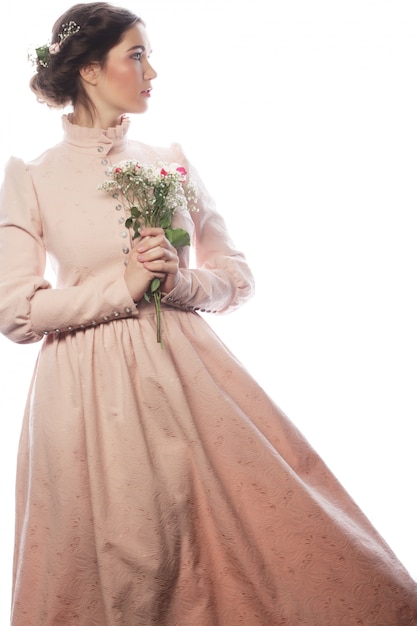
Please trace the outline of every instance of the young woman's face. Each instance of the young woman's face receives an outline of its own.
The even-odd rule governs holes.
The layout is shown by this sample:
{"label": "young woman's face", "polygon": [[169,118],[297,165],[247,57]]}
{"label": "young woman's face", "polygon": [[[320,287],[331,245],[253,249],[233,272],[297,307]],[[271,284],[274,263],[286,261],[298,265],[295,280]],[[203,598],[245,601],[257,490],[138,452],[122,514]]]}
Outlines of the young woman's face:
{"label": "young woman's face", "polygon": [[105,65],[100,69],[93,93],[94,103],[100,115],[116,118],[125,113],[142,113],[147,109],[152,87],[151,82],[157,75],[149,62],[150,47],[145,28],[142,23],[136,23],[133,27],[126,31],[121,42],[109,51]]}

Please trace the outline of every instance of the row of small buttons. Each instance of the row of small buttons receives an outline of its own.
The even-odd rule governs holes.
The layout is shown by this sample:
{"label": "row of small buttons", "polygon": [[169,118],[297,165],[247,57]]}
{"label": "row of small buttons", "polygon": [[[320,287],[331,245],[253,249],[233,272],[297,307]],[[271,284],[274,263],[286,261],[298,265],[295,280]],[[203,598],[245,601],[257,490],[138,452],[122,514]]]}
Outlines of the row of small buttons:
{"label": "row of small buttons", "polygon": [[199,311],[203,313],[205,312],[210,313],[216,313],[216,311],[207,310],[192,306],[183,304],[178,300],[174,300],[174,298],[170,296],[168,296],[165,300],[175,306],[177,306],[182,309],[184,310],[193,311]]}
{"label": "row of small buttons", "polygon": [[[63,332],[70,332],[76,330],[81,330],[92,326],[96,326],[100,322],[93,320],[86,324],[81,324],[77,326],[69,326],[65,328],[61,329],[54,329],[53,331],[45,330],[43,331],[43,335],[47,336],[52,332],[56,334],[59,334]],[[107,322],[113,319],[120,317],[121,313],[115,310],[111,315],[107,315],[103,316],[102,321]],[[129,307],[124,308],[124,313],[129,316],[132,312],[132,309]]]}
{"label": "row of small buttons", "polygon": [[[127,239],[129,234],[127,230],[128,229],[124,230],[123,230],[120,234],[123,239]],[[130,249],[126,244],[122,249],[123,254],[125,255],[129,254],[130,250]],[[124,224],[125,222],[125,217],[121,215],[118,219],[118,223],[120,224]],[[123,208],[121,204],[116,204],[115,209],[115,210],[119,212]],[[117,200],[119,196],[117,192],[113,193],[113,198]],[[127,265],[128,261],[126,259],[123,264]]]}
{"label": "row of small buttons", "polygon": [[[129,235],[128,230],[124,229],[120,234],[123,239],[127,239]],[[126,244],[122,249],[123,254],[126,255],[130,253],[130,249]],[[100,161],[103,166],[109,166],[109,160],[105,158]],[[118,219],[118,224],[125,224],[125,217],[121,215]],[[119,202],[115,207],[115,211],[121,211],[123,207]],[[103,146],[98,146],[97,151],[101,153],[105,150]],[[119,195],[116,191],[112,197],[118,201]],[[108,176],[111,172],[111,168],[107,168],[105,172]],[[127,265],[128,261],[126,259],[123,264]]]}

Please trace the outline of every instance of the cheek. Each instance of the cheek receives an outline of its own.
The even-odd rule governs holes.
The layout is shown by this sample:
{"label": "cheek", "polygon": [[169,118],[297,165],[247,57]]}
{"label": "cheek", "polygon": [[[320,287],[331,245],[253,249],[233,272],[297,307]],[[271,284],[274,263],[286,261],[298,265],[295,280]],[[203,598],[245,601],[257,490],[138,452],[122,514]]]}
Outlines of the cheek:
{"label": "cheek", "polygon": [[134,88],[135,84],[137,85],[141,80],[139,74],[136,70],[131,67],[117,67],[119,68],[114,68],[107,73],[107,77],[109,82],[116,88],[125,91],[130,89],[128,88]]}

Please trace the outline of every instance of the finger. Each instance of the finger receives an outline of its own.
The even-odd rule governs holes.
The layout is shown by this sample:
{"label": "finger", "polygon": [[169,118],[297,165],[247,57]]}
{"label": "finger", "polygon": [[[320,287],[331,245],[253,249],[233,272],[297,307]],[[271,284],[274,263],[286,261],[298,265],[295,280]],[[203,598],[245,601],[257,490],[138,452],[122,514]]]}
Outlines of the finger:
{"label": "finger", "polygon": [[149,262],[157,260],[162,260],[168,262],[174,260],[178,258],[175,250],[171,250],[161,246],[157,246],[143,252],[138,251],[137,256],[137,260],[142,263]]}
{"label": "finger", "polygon": [[140,232],[141,236],[146,236],[151,235],[149,236],[154,236],[158,234],[162,234],[164,233],[164,229],[160,227],[151,227],[147,226],[140,229]]}
{"label": "finger", "polygon": [[161,280],[161,281],[165,280],[166,276],[166,274],[162,272],[152,272],[152,276],[153,278],[157,278]]}
{"label": "finger", "polygon": [[174,260],[169,261],[161,260],[157,260],[153,261],[145,262],[144,261],[143,266],[146,270],[153,272],[157,272],[164,273],[164,275],[169,274],[173,274],[177,273],[178,269],[178,263]]}
{"label": "finger", "polygon": [[140,230],[140,233],[141,239],[149,237],[164,236],[164,232],[163,228],[157,227],[145,227]]}
{"label": "finger", "polygon": [[144,270],[154,273],[163,273],[164,275],[177,272],[178,268],[176,264],[166,263],[162,261],[153,261],[151,262],[147,262],[143,264]]}
{"label": "finger", "polygon": [[171,246],[165,237],[164,232],[153,235],[148,235],[140,239],[136,245],[135,249],[139,252],[145,252],[153,248],[159,247],[163,247],[167,248]]}

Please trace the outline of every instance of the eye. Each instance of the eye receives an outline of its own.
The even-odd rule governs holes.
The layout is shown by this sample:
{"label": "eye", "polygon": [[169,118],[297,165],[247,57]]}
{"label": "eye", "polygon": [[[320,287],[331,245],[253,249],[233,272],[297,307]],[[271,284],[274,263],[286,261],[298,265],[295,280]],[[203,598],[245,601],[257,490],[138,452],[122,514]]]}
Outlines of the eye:
{"label": "eye", "polygon": [[138,52],[134,52],[131,56],[132,59],[139,61],[141,61],[144,53],[143,51],[136,51]]}

